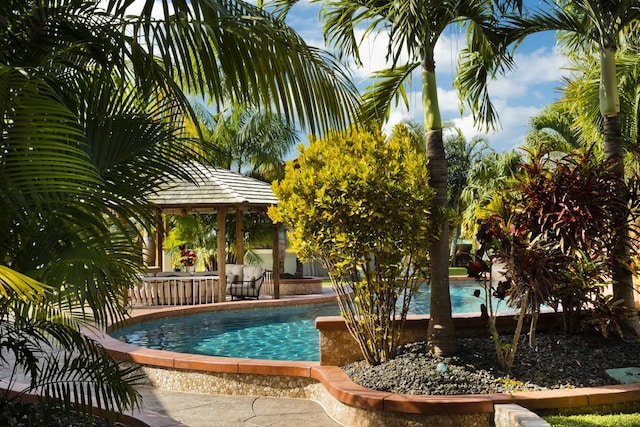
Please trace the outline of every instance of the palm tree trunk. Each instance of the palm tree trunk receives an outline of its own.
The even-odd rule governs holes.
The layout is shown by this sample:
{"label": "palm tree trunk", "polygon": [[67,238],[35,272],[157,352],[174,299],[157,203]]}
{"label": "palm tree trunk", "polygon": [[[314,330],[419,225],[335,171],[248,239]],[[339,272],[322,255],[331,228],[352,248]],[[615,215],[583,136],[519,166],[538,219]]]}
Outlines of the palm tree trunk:
{"label": "palm tree trunk", "polygon": [[437,87],[435,75],[435,65],[433,51],[426,45],[422,65],[422,103],[424,110],[424,124],[426,132],[426,150],[429,161],[430,184],[436,193],[433,206],[433,213],[440,228],[439,235],[435,236],[430,246],[431,272],[430,318],[427,334],[427,344],[430,351],[438,356],[449,356],[454,354],[457,349],[457,344],[452,315],[449,284],[449,225],[447,215],[447,194],[448,190],[447,173],[447,164],[443,141],[442,126],[437,93]]}
{"label": "palm tree trunk", "polygon": [[448,356],[454,354],[457,349],[457,344],[455,330],[453,323],[450,295],[448,267],[449,263],[449,224],[446,218],[447,198],[447,169],[442,138],[442,130],[432,130],[427,132],[427,155],[429,159],[430,181],[432,186],[436,191],[436,197],[434,201],[433,211],[441,224],[440,232],[433,241],[430,248],[431,266],[431,272],[430,319],[427,333],[428,347],[436,356]]}
{"label": "palm tree trunk", "polygon": [[[636,335],[640,335],[640,324],[635,306],[635,293],[633,285],[633,277],[630,268],[629,226],[626,218],[622,218],[615,231],[613,247],[610,257],[613,293],[614,300],[622,300],[624,306],[627,310],[625,318],[625,325],[636,333]],[[619,114],[604,116],[604,144],[606,160],[611,170],[620,181],[616,191],[621,198],[625,198],[625,190],[624,181],[625,177],[623,155],[623,148]]]}

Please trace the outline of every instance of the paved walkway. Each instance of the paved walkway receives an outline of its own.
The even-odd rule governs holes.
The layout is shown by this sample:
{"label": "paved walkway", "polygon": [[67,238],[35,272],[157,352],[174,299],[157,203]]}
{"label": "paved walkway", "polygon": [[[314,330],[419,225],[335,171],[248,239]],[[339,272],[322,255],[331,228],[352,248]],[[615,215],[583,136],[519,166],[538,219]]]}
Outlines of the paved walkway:
{"label": "paved walkway", "polygon": [[296,427],[300,426],[331,427],[343,426],[330,418],[318,403],[303,399],[278,398],[247,396],[209,395],[171,392],[150,387],[137,387],[143,398],[143,408],[169,417],[189,427]]}
{"label": "paved walkway", "polygon": [[[155,427],[294,427],[303,426],[326,427],[338,427],[343,425],[332,420],[318,403],[307,399],[276,398],[252,396],[208,395],[201,394],[172,392],[147,386],[136,386],[142,397],[142,410],[149,411],[171,418],[171,420],[162,417],[158,418],[146,412],[141,416],[141,420]],[[0,365],[0,386],[6,386],[5,381],[12,377],[9,367],[12,364]],[[25,388],[27,379],[18,374],[17,379],[24,384],[15,384],[17,391]]]}
{"label": "paved walkway", "polygon": [[[136,387],[143,397],[142,409],[152,411],[167,416],[189,427],[295,427],[302,426],[325,427],[335,427],[344,426],[328,416],[320,404],[307,399],[276,398],[257,396],[242,396],[212,395],[172,392],[145,386]],[[135,312],[142,313],[160,310],[157,308],[136,308]],[[306,295],[287,296],[288,299],[303,299],[311,297]],[[333,291],[326,287],[322,289],[324,295],[333,296]],[[176,307],[166,307],[171,309]]]}
{"label": "paved walkway", "polygon": [[[143,398],[143,408],[169,417],[189,427],[294,427],[303,426],[326,427],[338,427],[343,425],[338,423],[328,416],[320,404],[310,400],[301,399],[248,396],[210,395],[172,392],[150,387],[137,387]],[[135,308],[136,313],[143,313],[160,310],[158,308]],[[296,295],[287,297],[287,299],[304,299],[318,296]],[[323,287],[323,296],[334,296],[331,288]],[[176,307],[165,307],[169,310]]]}
{"label": "paved walkway", "polygon": [[[282,427],[312,426],[317,427],[339,427],[343,425],[330,418],[320,404],[310,400],[302,399],[249,396],[210,395],[189,393],[172,392],[147,386],[136,386],[142,397],[142,410],[150,411],[172,418],[175,422],[164,418],[155,420],[154,427]],[[12,377],[19,382],[27,383],[29,379],[20,374],[14,377],[10,369],[15,363],[14,355],[6,353],[1,353],[6,359],[0,366],[0,387]],[[154,309],[136,309],[141,312]],[[145,422],[151,421],[143,417]]]}

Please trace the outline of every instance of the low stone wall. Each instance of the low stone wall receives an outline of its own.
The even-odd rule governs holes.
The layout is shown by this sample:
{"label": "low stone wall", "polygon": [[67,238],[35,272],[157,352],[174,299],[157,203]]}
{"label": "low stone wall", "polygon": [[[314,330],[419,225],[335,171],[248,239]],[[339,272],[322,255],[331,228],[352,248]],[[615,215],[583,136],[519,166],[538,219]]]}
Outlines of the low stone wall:
{"label": "low stone wall", "polygon": [[[467,402],[463,399],[458,399],[458,403],[446,397],[441,405],[435,405],[435,409],[426,413],[405,412],[384,408],[393,404],[381,402],[368,406],[366,396],[352,398],[348,393],[341,392],[347,401],[355,400],[364,403],[363,407],[346,403],[335,397],[328,389],[327,384],[320,383],[317,379],[276,375],[255,375],[167,369],[148,366],[142,366],[149,385],[160,389],[190,393],[238,395],[248,395],[308,399],[318,402],[333,419],[348,427],[409,426],[471,427],[492,427],[492,403],[487,399],[479,411],[476,402]],[[357,386],[353,391],[364,390]],[[396,402],[396,405],[402,405],[406,402]],[[320,372],[316,376],[325,377]]]}
{"label": "low stone wall", "polygon": [[280,294],[281,296],[298,295],[303,295],[322,294],[322,278],[308,277],[300,279],[280,279],[279,285]]}
{"label": "low stone wall", "polygon": [[[358,344],[348,331],[344,319],[339,316],[317,317],[315,325],[320,335],[320,365],[341,366],[361,360],[363,357]],[[464,315],[456,315],[453,320],[456,332],[458,337],[478,337],[487,336],[488,320],[478,317],[478,313]],[[405,323],[401,340],[401,344],[426,340],[429,321],[429,315],[409,315]],[[561,326],[561,313],[550,312],[541,314],[538,320],[537,330],[541,331]],[[512,314],[505,314],[497,317],[496,326],[501,333],[515,330],[516,320]]]}
{"label": "low stone wall", "polygon": [[[354,384],[339,366],[322,366],[317,362],[255,360],[193,355],[137,347],[122,342],[95,330],[86,330],[87,334],[100,341],[110,354],[120,360],[141,365],[150,384],[163,389],[218,394],[243,394],[267,396],[307,398],[319,402],[330,416],[339,422],[352,427],[395,426],[418,426],[423,425],[467,427],[495,427],[494,408],[500,405],[517,405],[539,414],[560,413],[608,413],[640,410],[640,384],[625,384],[599,387],[481,395],[439,396],[397,394],[372,390]],[[287,300],[256,301],[225,303],[179,308],[174,307],[139,311],[139,316],[133,316],[132,322],[153,318],[211,310],[234,309],[243,304],[248,308],[287,305]],[[327,336],[334,336],[333,341],[345,340],[334,352],[338,354],[350,349],[358,350],[341,318],[320,318],[316,323]],[[486,321],[471,314],[464,316],[456,315],[455,322],[459,336],[486,335]],[[411,316],[408,326],[414,340],[426,332],[429,316]],[[539,328],[550,328],[560,324],[559,314],[545,313],[539,320]],[[503,315],[497,321],[499,329],[513,328],[513,315]],[[309,302],[327,302],[335,297],[310,297]]]}

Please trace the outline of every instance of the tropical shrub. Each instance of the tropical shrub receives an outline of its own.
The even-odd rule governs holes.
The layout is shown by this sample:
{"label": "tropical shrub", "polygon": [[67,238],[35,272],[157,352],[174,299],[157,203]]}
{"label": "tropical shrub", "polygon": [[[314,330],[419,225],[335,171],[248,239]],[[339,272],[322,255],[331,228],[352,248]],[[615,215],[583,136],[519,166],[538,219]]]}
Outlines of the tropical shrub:
{"label": "tropical shrub", "polygon": [[[575,151],[555,159],[547,149],[530,152],[530,161],[523,167],[525,171],[516,187],[522,196],[517,221],[532,233],[532,239],[540,239],[567,259],[556,267],[552,299],[563,307],[565,332],[573,332],[579,324],[579,319],[585,307],[595,308],[589,314],[600,311],[599,303],[611,304],[600,298],[606,281],[607,273],[611,269],[610,260],[607,256],[613,250],[615,230],[618,224],[626,222],[630,212],[627,205],[627,199],[619,197],[614,189],[621,185],[619,178],[611,172],[610,167],[597,161],[591,153]],[[608,322],[613,330],[620,332],[620,321]],[[608,334],[608,330],[601,330],[604,335]]]}
{"label": "tropical shrub", "polygon": [[491,332],[498,352],[508,349],[499,359],[507,369],[512,363],[524,315],[530,315],[530,345],[533,345],[537,318],[542,304],[557,308],[562,307],[564,331],[568,333],[574,332],[582,325],[596,326],[606,337],[611,331],[622,335],[621,303],[603,294],[609,268],[607,255],[613,244],[612,235],[616,225],[630,213],[625,200],[620,199],[612,189],[619,184],[619,180],[603,165],[595,162],[590,153],[574,152],[555,157],[547,148],[529,151],[529,161],[522,166],[524,173],[518,176],[513,189],[519,200],[512,210],[513,214],[506,220],[498,216],[479,221],[484,224],[477,237],[481,245],[481,252],[504,264],[505,282],[497,289],[490,289],[496,296],[507,299],[508,305],[519,310],[519,320],[513,345],[506,347],[501,345],[494,327]]}
{"label": "tropical shrub", "polygon": [[416,279],[427,275],[428,263],[427,251],[433,228],[430,211],[433,193],[429,185],[426,157],[412,142],[408,132],[400,127],[388,141],[380,133],[354,130],[344,133],[335,132],[324,139],[311,139],[309,148],[300,147],[298,160],[287,163],[285,179],[272,185],[280,203],[268,212],[274,222],[281,222],[290,228],[289,237],[301,260],[317,260],[328,271],[349,331],[357,341],[366,360],[371,364],[378,364],[394,358],[411,298],[419,285]]}
{"label": "tropical shrub", "polygon": [[[477,238],[480,243],[480,253],[491,259],[484,270],[486,301],[489,331],[495,346],[498,361],[504,369],[510,370],[514,362],[525,319],[529,316],[529,344],[533,345],[537,320],[542,304],[551,304],[554,285],[558,280],[558,275],[567,263],[567,257],[540,239],[531,240],[531,233],[524,227],[517,228],[512,224],[506,224],[500,216],[495,215],[481,222]],[[507,305],[517,310],[517,321],[511,344],[501,341],[496,325],[497,310],[493,306],[491,296],[507,301]],[[492,270],[492,263],[499,263],[504,276],[495,285],[492,276],[487,281],[486,274]]]}

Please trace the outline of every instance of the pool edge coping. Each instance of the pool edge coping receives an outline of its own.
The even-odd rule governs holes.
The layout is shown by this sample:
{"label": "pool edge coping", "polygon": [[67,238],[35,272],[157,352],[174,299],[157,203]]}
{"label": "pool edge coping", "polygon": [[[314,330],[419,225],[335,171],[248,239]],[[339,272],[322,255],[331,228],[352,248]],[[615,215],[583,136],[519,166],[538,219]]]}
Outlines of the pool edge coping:
{"label": "pool edge coping", "polygon": [[[217,373],[302,377],[313,379],[321,383],[328,393],[343,404],[367,410],[400,412],[414,414],[450,414],[494,412],[494,404],[513,403],[532,410],[573,408],[640,401],[640,383],[612,385],[606,386],[478,395],[410,395],[376,391],[357,385],[337,366],[322,366],[319,362],[297,361],[280,361],[195,355],[144,348],[121,342],[103,331],[85,329],[86,333],[95,339],[116,359],[162,368]],[[335,295],[318,295],[301,298],[285,298],[277,300],[242,301],[153,309],[136,309],[137,313],[132,314],[133,323],[179,313],[186,314],[208,311],[213,307],[222,310],[254,307],[278,307],[294,303],[305,304],[331,301]]]}

